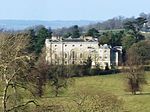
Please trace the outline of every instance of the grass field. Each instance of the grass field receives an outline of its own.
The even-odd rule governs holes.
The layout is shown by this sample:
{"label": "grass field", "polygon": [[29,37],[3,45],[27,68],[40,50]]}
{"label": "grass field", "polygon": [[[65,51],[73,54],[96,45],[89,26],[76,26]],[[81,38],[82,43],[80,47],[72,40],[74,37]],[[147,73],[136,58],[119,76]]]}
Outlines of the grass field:
{"label": "grass field", "polygon": [[[124,77],[125,76],[117,74],[119,75],[114,75],[98,76],[92,77],[78,78],[76,82],[76,88],[82,87],[91,88],[96,91],[98,90],[102,90],[107,91],[116,95],[124,100],[124,105],[126,110],[130,112],[150,112],[150,93],[149,95],[150,89],[150,85],[145,86],[142,95],[132,95],[129,93],[124,91],[125,87]],[[147,75],[148,83],[150,83],[150,76]]]}
{"label": "grass field", "polygon": [[71,98],[74,91],[78,90],[79,88],[82,89],[89,89],[93,91],[104,91],[109,92],[118,96],[118,97],[123,99],[124,103],[124,107],[126,111],[131,112],[150,112],[150,73],[147,73],[146,78],[147,76],[148,83],[147,85],[143,87],[143,94],[139,95],[131,95],[131,93],[127,92],[124,91],[125,87],[125,81],[124,75],[120,74],[112,75],[98,76],[86,77],[76,78],[75,80],[75,84],[71,87],[68,90],[65,94],[66,97],[64,98],[62,97],[54,99],[56,100],[60,99],[65,101],[66,100]]}
{"label": "grass field", "polygon": [[127,112],[150,112],[150,72],[146,74],[146,77],[148,81],[148,84],[143,87],[143,93],[140,95],[131,95],[131,93],[127,92],[124,91],[125,87],[124,85],[125,83],[125,79],[123,74],[107,75],[103,76],[99,76],[83,77],[75,78],[74,84],[68,88],[68,90],[60,95],[59,97],[53,97],[52,98],[53,94],[50,94],[50,90],[48,89],[46,89],[45,94],[43,98],[39,99],[39,102],[44,103],[42,102],[48,103],[52,101],[56,101],[66,103],[69,101],[71,101],[73,96],[72,96],[74,92],[80,89],[82,90],[86,89],[90,90],[94,92],[95,91],[105,91],[116,95],[121,99],[122,99],[124,103],[124,107],[126,111]]}

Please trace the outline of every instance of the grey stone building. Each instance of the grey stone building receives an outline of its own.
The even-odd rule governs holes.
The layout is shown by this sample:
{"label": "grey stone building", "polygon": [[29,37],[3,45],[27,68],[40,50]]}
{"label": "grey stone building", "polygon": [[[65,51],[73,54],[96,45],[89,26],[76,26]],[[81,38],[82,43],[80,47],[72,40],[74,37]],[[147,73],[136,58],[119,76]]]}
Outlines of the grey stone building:
{"label": "grey stone building", "polygon": [[110,46],[106,44],[104,45],[99,45],[99,44],[98,40],[91,37],[87,37],[73,38],[70,37],[66,39],[62,39],[61,37],[52,37],[52,39],[46,39],[46,43],[45,41],[46,47],[46,59],[49,63],[54,64],[62,64],[62,63],[66,65],[71,64],[80,64],[80,65],[84,64],[85,61],[87,61],[88,57],[91,57],[92,61],[92,67],[99,65],[103,70],[107,65],[110,69],[112,65],[117,66],[119,65],[120,57],[119,59],[122,49],[123,48],[119,46],[115,48],[115,47],[113,48]]}

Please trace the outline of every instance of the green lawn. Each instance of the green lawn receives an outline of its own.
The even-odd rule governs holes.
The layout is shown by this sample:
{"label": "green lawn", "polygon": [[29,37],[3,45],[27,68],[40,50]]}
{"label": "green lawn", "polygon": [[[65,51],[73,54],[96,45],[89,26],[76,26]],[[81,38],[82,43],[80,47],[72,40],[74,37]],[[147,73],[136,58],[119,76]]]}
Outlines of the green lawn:
{"label": "green lawn", "polygon": [[[61,97],[57,98],[52,98],[56,101],[61,101],[65,102],[66,101],[71,100],[73,93],[79,89],[88,89],[94,92],[95,91],[105,91],[116,95],[120,98],[123,99],[124,103],[124,107],[126,111],[131,112],[150,112],[150,72],[146,74],[146,79],[147,77],[148,84],[143,87],[143,94],[139,95],[131,95],[131,93],[127,92],[125,92],[125,79],[123,74],[108,75],[102,76],[95,76],[83,77],[75,78],[75,84],[68,89]],[[44,100],[48,100],[51,98],[45,98],[47,99],[42,99]],[[48,96],[47,94],[46,96]]]}
{"label": "green lawn", "polygon": [[73,95],[75,91],[87,89],[93,91],[93,92],[98,91],[105,91],[116,95],[121,99],[124,101],[124,107],[126,111],[127,112],[150,112],[150,72],[146,75],[148,82],[148,83],[145,87],[144,85],[143,94],[139,95],[132,95],[129,93],[124,91],[125,87],[124,75],[122,74],[111,75],[99,76],[83,77],[75,78],[74,84],[68,88],[68,90],[64,93],[60,94],[62,95],[58,97],[51,97],[54,95],[50,94],[50,89],[46,89],[45,96],[41,99],[39,99],[39,102],[42,103],[48,103],[52,101],[57,101],[62,103],[67,104],[67,103],[72,101]]}
{"label": "green lawn", "polygon": [[[150,112],[150,85],[147,85],[144,88],[143,93],[145,94],[141,95],[132,95],[129,93],[124,91],[125,87],[124,84],[125,86],[124,76],[120,74],[116,74],[118,75],[111,75],[101,76],[89,77],[81,78],[77,78],[76,83],[76,84],[75,88],[77,89],[81,87],[91,88],[95,91],[102,90],[107,91],[116,95],[124,100],[124,103],[125,109],[129,111],[130,112]],[[147,75],[148,83],[149,84],[150,84],[150,76]]]}

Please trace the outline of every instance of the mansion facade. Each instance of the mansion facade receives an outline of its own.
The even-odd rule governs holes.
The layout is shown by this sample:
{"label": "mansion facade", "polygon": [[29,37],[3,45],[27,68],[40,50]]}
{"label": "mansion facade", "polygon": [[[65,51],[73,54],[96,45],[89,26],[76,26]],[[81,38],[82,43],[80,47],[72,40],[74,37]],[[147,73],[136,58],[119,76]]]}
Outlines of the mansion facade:
{"label": "mansion facade", "polygon": [[110,69],[111,67],[112,66],[117,66],[119,65],[121,61],[121,57],[122,47],[120,46],[112,47],[106,44],[102,45],[99,45],[99,43],[97,39],[96,38],[88,37],[72,38],[70,37],[66,39],[62,39],[61,37],[53,37],[50,39],[46,39],[46,43],[45,41],[46,47],[46,59],[48,63],[55,64],[66,64],[64,65],[75,64],[82,65],[87,61],[88,57],[91,57],[92,63],[92,67],[99,65],[104,70],[107,65]]}

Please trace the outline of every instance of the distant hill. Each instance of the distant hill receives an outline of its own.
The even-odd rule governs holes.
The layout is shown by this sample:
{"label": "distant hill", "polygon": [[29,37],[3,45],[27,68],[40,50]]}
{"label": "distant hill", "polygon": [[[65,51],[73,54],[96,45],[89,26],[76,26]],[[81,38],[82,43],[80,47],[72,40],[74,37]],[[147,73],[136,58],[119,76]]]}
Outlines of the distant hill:
{"label": "distant hill", "polygon": [[13,30],[21,30],[26,28],[35,26],[39,25],[43,25],[47,27],[51,27],[53,29],[65,27],[69,27],[74,25],[83,26],[91,24],[96,23],[96,21],[80,20],[74,21],[58,21],[60,20],[52,21],[48,21],[32,20],[0,20],[0,28],[3,28]]}

